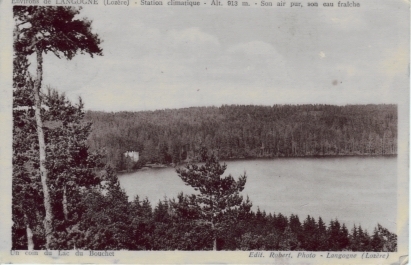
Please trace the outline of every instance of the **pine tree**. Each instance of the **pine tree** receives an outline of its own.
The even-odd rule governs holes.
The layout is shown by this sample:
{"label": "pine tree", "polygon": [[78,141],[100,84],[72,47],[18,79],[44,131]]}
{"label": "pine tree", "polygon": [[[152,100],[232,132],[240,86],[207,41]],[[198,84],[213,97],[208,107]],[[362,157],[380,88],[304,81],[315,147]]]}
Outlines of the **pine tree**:
{"label": "pine tree", "polygon": [[327,229],[325,224],[321,217],[319,217],[318,222],[318,237],[319,245],[317,250],[319,251],[323,251],[328,250],[327,239],[328,238],[327,233]]}
{"label": "pine tree", "polygon": [[287,217],[286,217],[280,213],[278,213],[277,216],[274,216],[274,221],[273,219],[274,225],[274,227],[279,231],[277,232],[283,233],[288,225],[289,224],[288,221]]}
{"label": "pine tree", "polygon": [[350,238],[350,245],[349,247],[351,251],[359,251],[360,248],[359,235],[358,229],[354,223],[354,226],[351,233]]}
{"label": "pine tree", "polygon": [[153,214],[154,229],[152,237],[152,242],[153,250],[174,250],[173,245],[173,236],[170,232],[172,226],[170,212],[170,208],[168,200],[166,198],[162,201],[160,201],[154,209]]}
{"label": "pine tree", "polygon": [[383,241],[379,233],[379,231],[376,227],[372,236],[371,243],[372,250],[376,252],[381,251],[383,246]]}
{"label": "pine tree", "polygon": [[341,230],[341,226],[338,220],[336,219],[335,221],[331,220],[327,231],[328,237],[328,250],[335,251],[340,251],[339,244]]}
{"label": "pine tree", "polygon": [[81,10],[73,7],[35,6],[14,6],[13,8],[16,25],[14,31],[14,47],[16,58],[35,54],[37,62],[36,72],[36,76],[34,80],[28,75],[28,80],[27,84],[34,96],[34,103],[36,125],[39,147],[39,166],[45,210],[44,226],[46,238],[46,248],[49,249],[52,243],[53,227],[52,199],[50,196],[50,189],[48,185],[48,171],[46,167],[47,158],[46,151],[46,145],[43,121],[41,113],[41,108],[42,102],[40,93],[42,85],[43,71],[43,53],[52,52],[59,58],[62,56],[68,59],[72,59],[77,52],[101,55],[102,52],[99,46],[100,42],[99,37],[91,32],[91,22],[85,19],[80,20],[74,18]]}
{"label": "pine tree", "polygon": [[301,223],[299,219],[298,215],[291,214],[290,218],[289,219],[289,225],[291,230],[297,237],[298,241],[302,242],[302,228]]}
{"label": "pine tree", "polygon": [[240,176],[237,181],[230,175],[221,178],[227,168],[226,164],[220,164],[218,158],[213,154],[212,154],[206,158],[206,164],[199,166],[195,164],[189,163],[183,168],[179,168],[176,170],[179,176],[186,184],[191,186],[196,190],[200,192],[200,194],[196,196],[196,202],[199,206],[201,210],[202,218],[210,227],[210,233],[213,239],[213,250],[217,250],[217,240],[218,234],[223,232],[225,220],[225,213],[230,210],[237,208],[241,205],[243,199],[240,193],[244,188],[246,181],[246,175]]}
{"label": "pine tree", "polygon": [[54,218],[53,226],[54,236],[53,248],[66,249],[71,249],[75,247],[75,237],[81,209],[77,207],[85,190],[96,187],[100,184],[101,179],[97,176],[96,172],[104,166],[101,162],[102,155],[95,152],[89,152],[87,142],[87,138],[90,134],[91,124],[83,121],[84,113],[84,106],[80,98],[78,105],[72,105],[70,101],[65,98],[64,94],[60,95],[56,90],[49,90],[43,100],[48,109],[43,115],[45,137],[46,141],[46,153],[49,158],[45,164],[48,171],[48,185],[53,188],[49,191],[52,199],[52,211]]}
{"label": "pine tree", "polygon": [[350,240],[349,239],[349,234],[348,230],[345,225],[344,222],[341,228],[339,239],[339,249],[342,250],[347,250],[349,247]]}
{"label": "pine tree", "polygon": [[370,238],[367,231],[363,231],[362,227],[359,224],[358,231],[359,247],[358,251],[372,251],[371,245],[370,242]]}
{"label": "pine tree", "polygon": [[382,247],[380,244],[380,248],[379,248],[374,251],[394,252],[398,251],[397,250],[397,235],[393,233],[392,233],[387,229],[378,224],[377,227],[378,235],[382,244]]}
{"label": "pine tree", "polygon": [[302,232],[303,236],[302,239],[302,248],[306,250],[315,251],[317,250],[319,243],[318,230],[317,225],[314,218],[313,218],[308,215],[306,219],[304,220],[302,228]]}
{"label": "pine tree", "polygon": [[298,250],[300,246],[300,243],[297,238],[297,235],[291,230],[290,226],[287,226],[282,235],[279,244],[280,250],[289,250],[287,251],[294,250]]}
{"label": "pine tree", "polygon": [[152,250],[152,233],[154,228],[152,207],[147,197],[142,202],[137,195],[131,203],[131,215],[132,221],[131,226],[133,231],[132,234],[132,239],[131,250]]}
{"label": "pine tree", "polygon": [[[38,153],[36,143],[35,123],[33,110],[21,110],[15,109],[13,112],[13,150],[12,163],[13,167],[12,180],[12,218],[13,222],[12,231],[12,249],[26,249],[31,250],[41,248],[44,243],[41,239],[44,232],[42,228],[42,219],[44,208],[42,207],[42,198],[40,181],[40,177],[36,169],[38,162]],[[22,95],[17,96],[18,92],[14,94],[17,98]]]}
{"label": "pine tree", "polygon": [[[102,167],[100,154],[88,152],[87,139],[90,132],[90,124],[83,122],[84,111],[81,99],[78,105],[73,105],[63,95],[59,95],[57,91],[49,90],[48,94],[42,96],[43,106],[42,115],[44,123],[44,130],[47,156],[54,159],[48,159],[45,165],[48,172],[48,184],[51,188],[50,193],[52,214],[54,218],[53,227],[53,239],[48,247],[62,249],[69,249],[75,247],[75,236],[81,210],[78,206],[84,190],[97,186],[100,182],[100,178],[95,174],[97,169]],[[43,224],[39,219],[44,218],[45,213],[41,202],[43,198],[41,180],[39,172],[38,145],[36,137],[33,105],[30,105],[30,93],[23,92],[26,87],[19,87],[14,90],[15,100],[13,142],[13,218],[17,219],[13,228],[13,232],[21,220],[25,220],[27,232],[27,240],[31,237],[33,242],[27,242],[27,248],[44,248],[44,228],[40,229]]]}
{"label": "pine tree", "polygon": [[38,206],[42,204],[42,189],[38,172],[38,146],[36,142],[36,125],[34,117],[34,98],[31,92],[28,88],[28,82],[30,81],[27,77],[29,64],[27,58],[21,54],[15,54],[13,62],[13,153],[12,162],[13,166],[12,189],[12,217],[13,221],[12,232],[12,249],[37,249],[43,247],[42,236],[45,233],[41,226],[44,208]]}
{"label": "pine tree", "polygon": [[173,241],[174,249],[183,250],[204,250],[210,248],[211,238],[207,232],[206,225],[201,219],[201,210],[196,201],[196,196],[192,195],[188,196],[181,193],[177,197],[177,199],[173,199],[169,201],[169,214],[171,218],[171,227],[170,231],[173,235]]}
{"label": "pine tree", "polygon": [[102,181],[101,187],[92,189],[85,193],[80,204],[84,209],[78,224],[77,248],[97,250],[125,250],[130,249],[133,241],[133,234],[131,212],[131,206],[125,192],[121,187],[117,177],[112,168],[108,166],[104,171],[101,177]]}

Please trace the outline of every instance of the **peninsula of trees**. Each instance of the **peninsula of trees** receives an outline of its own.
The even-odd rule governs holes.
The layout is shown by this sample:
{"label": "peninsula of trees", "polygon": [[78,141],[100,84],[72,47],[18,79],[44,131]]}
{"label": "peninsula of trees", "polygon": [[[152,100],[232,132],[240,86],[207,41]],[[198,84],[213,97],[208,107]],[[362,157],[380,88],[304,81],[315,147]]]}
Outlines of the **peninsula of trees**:
{"label": "peninsula of trees", "polygon": [[[334,156],[349,155],[392,155],[397,153],[397,105],[348,105],[344,106],[326,105],[280,105],[266,106],[244,105],[224,105],[220,107],[200,107],[134,112],[121,112],[111,113],[92,111],[86,113],[85,119],[93,123],[93,130],[88,141],[92,150],[106,149],[107,153],[106,158],[108,163],[120,170],[136,169],[147,163],[175,164],[190,159],[197,159],[202,147],[215,151],[220,159],[241,158],[272,157]],[[136,163],[131,163],[124,158],[123,153],[129,150],[139,151],[141,159]]]}

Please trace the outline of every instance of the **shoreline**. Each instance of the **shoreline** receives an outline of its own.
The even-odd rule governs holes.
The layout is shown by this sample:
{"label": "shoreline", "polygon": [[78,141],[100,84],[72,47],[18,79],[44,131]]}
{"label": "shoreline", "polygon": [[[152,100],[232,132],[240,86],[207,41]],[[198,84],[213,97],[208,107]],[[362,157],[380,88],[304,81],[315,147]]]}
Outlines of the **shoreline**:
{"label": "shoreline", "polygon": [[[220,162],[222,163],[230,161],[237,161],[258,160],[263,160],[286,159],[299,159],[303,158],[316,159],[337,158],[360,157],[397,157],[397,154],[377,155],[360,155],[317,155],[295,156],[272,156],[246,157],[241,157],[221,159]],[[184,165],[188,162],[184,162],[175,165],[169,164],[158,164],[154,163],[145,165],[141,168],[135,170],[127,171],[117,171],[118,176],[137,172],[155,169],[171,168],[175,168]],[[197,163],[202,163],[200,162],[194,162]]]}

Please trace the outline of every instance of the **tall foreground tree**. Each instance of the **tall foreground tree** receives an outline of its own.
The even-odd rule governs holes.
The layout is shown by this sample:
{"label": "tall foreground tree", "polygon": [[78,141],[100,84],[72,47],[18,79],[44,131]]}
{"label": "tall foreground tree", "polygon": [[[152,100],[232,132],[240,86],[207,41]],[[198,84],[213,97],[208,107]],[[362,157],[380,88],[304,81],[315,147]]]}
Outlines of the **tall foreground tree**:
{"label": "tall foreground tree", "polygon": [[39,165],[42,188],[44,199],[45,216],[44,223],[44,228],[46,236],[46,248],[49,249],[52,239],[53,227],[52,223],[53,219],[52,206],[48,184],[48,171],[46,165],[46,148],[41,111],[41,105],[42,105],[40,93],[42,85],[43,71],[43,53],[52,52],[59,58],[64,57],[70,60],[79,52],[83,54],[87,52],[90,56],[97,55],[102,55],[102,50],[99,46],[101,41],[97,35],[92,33],[91,28],[91,21],[84,19],[80,20],[75,17],[80,13],[81,8],[70,7],[38,6],[13,6],[13,13],[16,25],[14,31],[14,48],[16,57],[23,56],[35,55],[37,63],[36,71],[36,75],[34,79],[26,73],[29,80],[27,84],[34,95],[36,127],[39,146]]}
{"label": "tall foreground tree", "polygon": [[36,244],[43,244],[37,240],[36,234],[43,233],[42,225],[38,225],[41,221],[41,213],[45,210],[42,206],[42,197],[38,170],[33,169],[37,165],[38,155],[38,151],[36,147],[37,138],[35,129],[34,112],[33,105],[34,99],[32,95],[26,88],[26,82],[25,75],[28,66],[28,62],[25,57],[19,57],[14,59],[13,74],[13,157],[12,163],[13,167],[12,192],[12,217],[13,223],[12,232],[13,242],[12,249],[26,249],[33,250]]}
{"label": "tall foreground tree", "polygon": [[88,151],[87,138],[91,129],[91,124],[83,121],[84,112],[81,98],[75,106],[63,95],[54,90],[49,90],[46,96],[44,94],[45,104],[48,108],[42,115],[45,128],[46,149],[48,158],[46,162],[46,168],[48,171],[48,184],[50,188],[50,197],[52,198],[53,224],[54,235],[52,247],[60,249],[73,249],[76,245],[76,241],[67,239],[75,238],[77,227],[82,211],[78,206],[80,204],[81,198],[88,190],[98,186],[102,180],[97,174],[103,166],[101,162],[101,154]]}
{"label": "tall foreground tree", "polygon": [[244,188],[246,181],[246,175],[240,176],[237,181],[230,175],[222,177],[227,167],[227,164],[220,164],[218,158],[212,154],[207,157],[204,165],[199,166],[195,164],[189,163],[184,168],[180,168],[176,170],[180,178],[188,185],[192,186],[195,190],[200,192],[200,194],[196,196],[196,204],[200,207],[203,221],[211,226],[211,233],[213,240],[213,250],[217,250],[217,239],[218,233],[222,231],[227,220],[227,216],[234,210],[239,208],[244,198],[239,194]]}
{"label": "tall foreground tree", "polygon": [[[44,124],[44,129],[47,155],[46,168],[48,172],[48,185],[50,189],[51,204],[53,217],[53,242],[49,247],[55,249],[71,249],[79,244],[76,239],[78,232],[78,225],[83,209],[79,207],[81,199],[90,189],[98,187],[101,181],[97,173],[102,166],[100,153],[89,152],[86,142],[91,129],[91,124],[83,121],[84,112],[82,101],[77,104],[73,104],[55,90],[49,90],[47,94],[42,94],[42,117]],[[32,95],[25,86],[14,89],[13,114],[13,208],[13,249],[44,248],[45,244],[44,228],[41,220],[44,218],[45,214],[42,202],[43,195],[39,169],[39,153]],[[26,228],[26,236],[22,233]],[[27,242],[23,242],[25,237]]]}

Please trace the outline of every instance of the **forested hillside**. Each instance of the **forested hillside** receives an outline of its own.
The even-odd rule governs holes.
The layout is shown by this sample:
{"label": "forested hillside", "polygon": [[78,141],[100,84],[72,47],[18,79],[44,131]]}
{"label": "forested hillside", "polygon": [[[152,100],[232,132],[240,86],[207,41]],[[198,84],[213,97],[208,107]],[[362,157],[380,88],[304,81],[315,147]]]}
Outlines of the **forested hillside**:
{"label": "forested hillside", "polygon": [[[220,107],[198,107],[150,111],[109,113],[92,111],[86,112],[86,119],[93,123],[93,130],[89,140],[90,147],[95,150],[105,148],[107,152],[107,162],[121,170],[139,167],[147,163],[178,163],[187,159],[196,159],[202,147],[216,151],[221,159],[233,158],[318,156],[337,155],[388,155],[397,153],[397,105],[349,105],[345,106],[323,105],[276,105],[272,106],[234,105],[224,105]],[[124,159],[122,153],[129,150],[139,151],[141,160],[134,165]]]}

